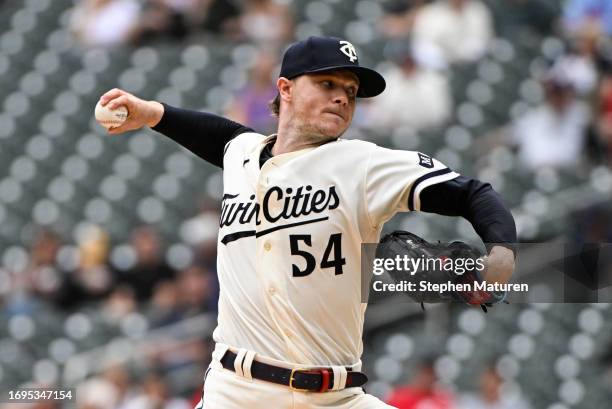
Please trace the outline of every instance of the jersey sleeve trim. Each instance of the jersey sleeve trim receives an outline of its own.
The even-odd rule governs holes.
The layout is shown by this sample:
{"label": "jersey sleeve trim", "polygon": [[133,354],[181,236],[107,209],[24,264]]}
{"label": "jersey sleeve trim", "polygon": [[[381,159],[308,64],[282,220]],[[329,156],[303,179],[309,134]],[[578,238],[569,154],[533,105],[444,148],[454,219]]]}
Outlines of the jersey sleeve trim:
{"label": "jersey sleeve trim", "polygon": [[229,146],[234,139],[229,140],[226,144],[225,144],[223,152],[223,157],[225,157],[225,155],[229,147]]}
{"label": "jersey sleeve trim", "polygon": [[413,184],[410,190],[408,198],[408,210],[411,211],[415,210],[420,211],[420,192],[425,188],[429,186],[447,181],[455,178],[460,175],[448,168],[444,168],[424,175],[417,179]]}

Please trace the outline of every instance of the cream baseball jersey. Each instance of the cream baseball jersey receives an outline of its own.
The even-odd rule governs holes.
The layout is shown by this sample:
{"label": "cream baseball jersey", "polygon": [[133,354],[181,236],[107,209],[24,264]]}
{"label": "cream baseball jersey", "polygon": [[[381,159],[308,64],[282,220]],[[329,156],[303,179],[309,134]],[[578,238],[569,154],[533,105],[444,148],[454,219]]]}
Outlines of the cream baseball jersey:
{"label": "cream baseball jersey", "polygon": [[362,350],[362,331],[366,304],[361,303],[360,249],[363,242],[378,242],[383,224],[398,211],[420,210],[420,193],[425,187],[460,176],[429,156],[416,152],[385,149],[368,142],[342,139],[317,147],[279,155],[268,159],[261,168],[259,160],[262,149],[273,138],[254,133],[243,133],[228,143],[224,157],[224,191],[218,243],[218,274],[220,286],[218,325],[213,335],[214,340],[238,348],[245,348],[274,359],[305,365],[351,365],[359,363]]}

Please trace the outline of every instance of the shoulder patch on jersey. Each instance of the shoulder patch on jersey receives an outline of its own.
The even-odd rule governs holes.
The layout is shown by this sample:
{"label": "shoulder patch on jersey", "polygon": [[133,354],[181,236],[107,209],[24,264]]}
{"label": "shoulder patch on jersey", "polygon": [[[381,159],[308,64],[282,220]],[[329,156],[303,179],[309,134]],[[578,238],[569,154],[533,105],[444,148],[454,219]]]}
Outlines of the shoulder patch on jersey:
{"label": "shoulder patch on jersey", "polygon": [[420,165],[426,168],[430,169],[434,167],[433,159],[429,156],[425,154],[418,152],[419,161],[419,165]]}

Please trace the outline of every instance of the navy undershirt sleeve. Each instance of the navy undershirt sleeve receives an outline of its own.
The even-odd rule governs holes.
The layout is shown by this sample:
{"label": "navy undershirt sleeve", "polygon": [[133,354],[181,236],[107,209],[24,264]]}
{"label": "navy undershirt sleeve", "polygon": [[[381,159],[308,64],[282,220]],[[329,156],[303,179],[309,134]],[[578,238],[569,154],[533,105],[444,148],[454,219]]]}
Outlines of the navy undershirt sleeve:
{"label": "navy undershirt sleeve", "polygon": [[421,211],[450,216],[462,216],[470,222],[490,251],[490,244],[499,244],[509,248],[516,252],[515,245],[517,241],[516,227],[512,214],[499,195],[489,183],[484,183],[475,179],[460,176],[454,179],[427,187],[420,193]]}
{"label": "navy undershirt sleeve", "polygon": [[218,167],[223,167],[224,149],[227,143],[240,134],[253,131],[252,129],[223,117],[214,114],[177,108],[164,104],[164,113],[159,123],[152,129],[165,135],[201,158]]}

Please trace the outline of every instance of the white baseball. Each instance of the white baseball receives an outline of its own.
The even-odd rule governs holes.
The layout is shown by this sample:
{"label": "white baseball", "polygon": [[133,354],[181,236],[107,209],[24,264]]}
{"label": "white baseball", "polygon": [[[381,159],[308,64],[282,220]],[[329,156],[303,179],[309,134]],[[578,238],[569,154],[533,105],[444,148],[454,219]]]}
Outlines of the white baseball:
{"label": "white baseball", "polygon": [[95,108],[95,117],[97,122],[101,125],[107,129],[114,127],[117,127],[124,123],[128,116],[128,111],[125,106],[121,106],[115,109],[109,109],[108,106],[103,106],[98,102]]}

